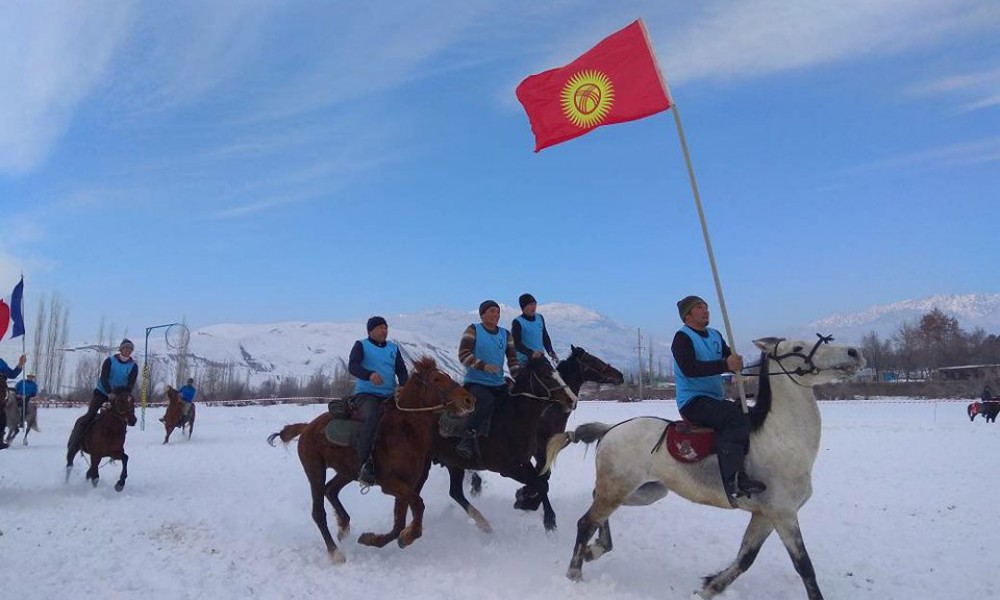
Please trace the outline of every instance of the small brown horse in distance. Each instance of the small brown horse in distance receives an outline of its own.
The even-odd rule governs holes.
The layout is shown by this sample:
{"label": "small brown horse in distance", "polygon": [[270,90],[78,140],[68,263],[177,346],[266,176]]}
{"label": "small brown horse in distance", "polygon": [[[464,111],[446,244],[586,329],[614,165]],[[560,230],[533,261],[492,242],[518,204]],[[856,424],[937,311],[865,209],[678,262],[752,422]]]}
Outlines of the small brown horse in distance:
{"label": "small brown horse in distance", "polygon": [[[90,455],[90,465],[85,478],[91,481],[94,487],[98,485],[100,460],[106,457],[122,461],[121,475],[115,485],[115,490],[119,492],[123,490],[127,476],[128,455],[124,451],[127,427],[136,425],[135,408],[133,398],[127,394],[119,394],[110,399],[110,407],[101,411],[84,435],[81,450]],[[66,478],[67,482],[73,466],[74,455],[67,455]]]}
{"label": "small brown horse in distance", "polygon": [[[384,493],[395,497],[393,529],[386,534],[364,533],[357,540],[362,544],[381,548],[395,539],[401,548],[408,546],[421,536],[424,504],[419,494],[427,478],[431,462],[430,452],[433,434],[440,413],[444,411],[459,415],[471,412],[476,398],[438,368],[433,358],[424,356],[415,363],[413,374],[392,400],[386,402],[376,433],[374,455],[377,481]],[[298,454],[309,482],[312,495],[312,518],[318,527],[333,561],[340,564],[347,559],[334,541],[327,523],[324,498],[329,500],[335,511],[338,525],[338,540],[349,534],[350,518],[338,497],[340,490],[357,478],[360,466],[354,447],[333,445],[326,439],[325,430],[331,418],[329,413],[324,413],[311,422],[287,425],[267,438],[272,447],[276,437],[286,444],[299,436]],[[333,469],[336,473],[329,481],[325,481],[327,469]],[[413,515],[409,527],[405,522],[408,508]]]}
{"label": "small brown horse in distance", "polygon": [[[163,444],[167,444],[171,435],[173,430],[178,427],[183,415],[183,401],[180,396],[179,392],[168,385],[166,393],[168,400],[168,404],[164,418],[162,419],[166,432]],[[193,426],[195,421],[196,409],[194,403],[191,403],[188,416],[184,423],[180,425],[181,429],[181,435],[183,435],[185,426],[187,428],[187,436],[189,441],[193,432]]]}

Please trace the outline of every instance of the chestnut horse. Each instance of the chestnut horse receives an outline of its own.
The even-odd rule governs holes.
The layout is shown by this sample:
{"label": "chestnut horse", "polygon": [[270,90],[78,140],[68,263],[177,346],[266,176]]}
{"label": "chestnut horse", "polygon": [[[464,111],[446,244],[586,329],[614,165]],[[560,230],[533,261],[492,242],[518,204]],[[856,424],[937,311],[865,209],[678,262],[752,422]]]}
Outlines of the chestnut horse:
{"label": "chestnut horse", "polygon": [[168,385],[166,393],[168,400],[168,404],[165,415],[162,420],[164,424],[166,432],[163,444],[167,444],[170,436],[175,428],[180,427],[182,436],[187,426],[187,436],[189,441],[193,432],[193,426],[195,421],[196,409],[194,402],[190,403],[189,414],[185,417],[183,413],[183,401],[180,396],[179,392]]}
{"label": "chestnut horse", "polygon": [[[559,362],[556,368],[558,372],[574,394],[578,394],[584,382],[620,385],[625,381],[623,375],[619,370],[597,357],[589,353],[583,347],[571,346],[571,353],[567,358]],[[536,442],[537,446],[534,455],[534,463],[537,471],[545,462],[546,445],[553,435],[564,432],[570,413],[560,409],[554,404],[550,404],[543,409],[537,429]],[[514,508],[525,510],[537,510],[541,503],[541,496],[526,485],[516,491]],[[475,496],[479,494],[481,487],[481,477],[475,471],[471,477],[471,493]],[[542,477],[547,481],[551,474],[545,473]]]}
{"label": "chestnut horse", "polygon": [[[90,454],[90,466],[85,477],[96,487],[98,483],[99,475],[98,471],[101,459],[105,457],[122,461],[121,475],[115,485],[115,490],[119,492],[123,490],[127,476],[128,455],[124,451],[127,427],[136,425],[134,399],[128,394],[117,394],[110,397],[110,406],[102,409],[84,435],[80,451]],[[74,455],[67,455],[66,478],[67,482],[73,467]]]}
{"label": "chestnut horse", "polygon": [[[386,534],[364,533],[357,540],[362,544],[381,548],[395,539],[404,548],[421,536],[424,505],[420,492],[429,472],[431,440],[440,412],[446,411],[460,415],[471,412],[476,398],[437,367],[433,358],[424,356],[415,363],[413,374],[392,400],[385,402],[375,439],[374,460],[377,481],[384,493],[395,497],[393,529]],[[338,497],[340,490],[357,478],[360,466],[354,447],[333,445],[326,439],[325,430],[331,418],[329,413],[324,413],[309,423],[290,424],[267,438],[272,447],[276,437],[286,444],[299,436],[298,454],[310,486],[312,497],[312,518],[318,527],[333,561],[340,564],[347,559],[335,543],[328,527],[324,502],[325,495],[335,510],[338,526],[338,540],[349,534],[350,518]],[[326,469],[333,469],[336,473],[329,481],[325,481]],[[407,509],[413,514],[409,527],[405,522]]]}

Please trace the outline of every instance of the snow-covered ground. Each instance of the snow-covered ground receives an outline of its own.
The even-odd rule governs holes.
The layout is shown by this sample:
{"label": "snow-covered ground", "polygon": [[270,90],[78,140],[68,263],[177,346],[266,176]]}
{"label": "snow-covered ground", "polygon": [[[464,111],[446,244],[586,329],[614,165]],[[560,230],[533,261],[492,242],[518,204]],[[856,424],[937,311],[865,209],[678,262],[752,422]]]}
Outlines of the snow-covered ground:
{"label": "snow-covered ground", "polygon": [[[673,496],[649,507],[624,508],[612,516],[615,551],[584,567],[585,581],[575,584],[565,578],[579,516],[587,509],[594,475],[593,452],[578,444],[562,452],[553,477],[552,497],[560,528],[546,535],[538,513],[520,513],[510,507],[517,484],[489,473],[482,497],[472,500],[493,524],[493,535],[481,534],[447,495],[447,472],[434,466],[423,493],[427,506],[424,537],[407,549],[362,547],[353,541],[364,531],[385,532],[391,526],[391,500],[375,489],[363,497],[353,485],[341,494],[352,519],[352,535],[343,543],[347,564],[332,565],[310,516],[309,491],[293,446],[271,448],[264,439],[286,423],[310,420],[324,409],[323,405],[229,408],[200,406],[193,440],[175,437],[164,447],[158,411],[147,412],[146,430],[132,429],[127,441],[130,475],[123,493],[112,491],[120,465],[104,465],[97,490],[83,480],[86,463],[81,457],[68,484],[63,482],[65,438],[79,410],[45,409],[40,416],[42,431],[0,453],[0,559],[4,597],[22,600],[66,597],[151,600],[279,598],[543,599],[688,599],[701,579],[733,560],[748,518],[745,513],[698,506]],[[826,598],[923,599],[1000,597],[994,574],[1000,529],[995,511],[1000,489],[1000,425],[967,421],[964,402],[846,402],[821,404],[824,421],[822,448],[814,472],[814,496],[799,514],[804,536]],[[804,589],[776,535],[771,536],[751,570],[735,582],[721,598],[805,598]],[[592,420],[614,422],[637,415],[677,416],[671,403],[581,403],[570,425]]]}

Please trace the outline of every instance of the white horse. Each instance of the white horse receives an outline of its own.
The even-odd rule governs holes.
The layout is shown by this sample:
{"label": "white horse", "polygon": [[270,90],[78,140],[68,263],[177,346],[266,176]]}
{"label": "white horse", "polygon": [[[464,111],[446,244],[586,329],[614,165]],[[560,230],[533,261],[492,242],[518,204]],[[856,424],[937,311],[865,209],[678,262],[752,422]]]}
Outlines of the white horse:
{"label": "white horse", "polygon": [[[726,569],[705,578],[699,595],[708,599],[720,593],[751,566],[766,538],[776,529],[789,554],[811,600],[822,599],[811,561],[802,538],[797,513],[812,494],[811,471],[819,448],[821,424],[820,413],[811,387],[854,373],[866,363],[859,349],[829,344],[833,337],[821,337],[815,344],[771,338],[754,341],[762,353],[762,388],[770,383],[770,402],[762,392],[750,415],[752,428],[746,467],[751,476],[767,485],[766,491],[751,498],[740,498],[738,507],[752,514],[736,559]],[[577,537],[567,576],[576,581],[582,577],[582,561],[594,560],[613,548],[608,518],[621,505],[648,505],[664,497],[671,490],[692,502],[730,509],[720,478],[717,459],[714,455],[690,465],[674,460],[660,442],[668,422],[660,418],[640,417],[614,425],[589,423],[550,438],[544,472],[550,468],[558,452],[568,444],[581,441],[588,444],[600,440],[596,455],[596,479],[592,505],[579,520]],[[587,544],[599,528],[599,535],[594,544]]]}

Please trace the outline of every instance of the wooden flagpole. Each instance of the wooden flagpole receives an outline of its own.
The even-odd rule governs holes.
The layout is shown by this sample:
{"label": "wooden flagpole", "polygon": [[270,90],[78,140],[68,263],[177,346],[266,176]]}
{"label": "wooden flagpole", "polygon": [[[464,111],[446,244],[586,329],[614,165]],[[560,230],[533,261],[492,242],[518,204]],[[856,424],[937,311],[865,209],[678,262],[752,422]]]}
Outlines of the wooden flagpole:
{"label": "wooden flagpole", "polygon": [[[729,347],[736,353],[736,347],[714,254],[710,236],[687,144],[676,103],[671,95],[665,78],[660,67],[647,30],[643,21],[638,19],[642,30],[661,84],[670,104],[670,109],[673,114],[678,133],[700,222],[704,240],[710,264]],[[734,374],[740,396],[741,406],[744,413],[748,412],[743,376],[738,372]]]}

